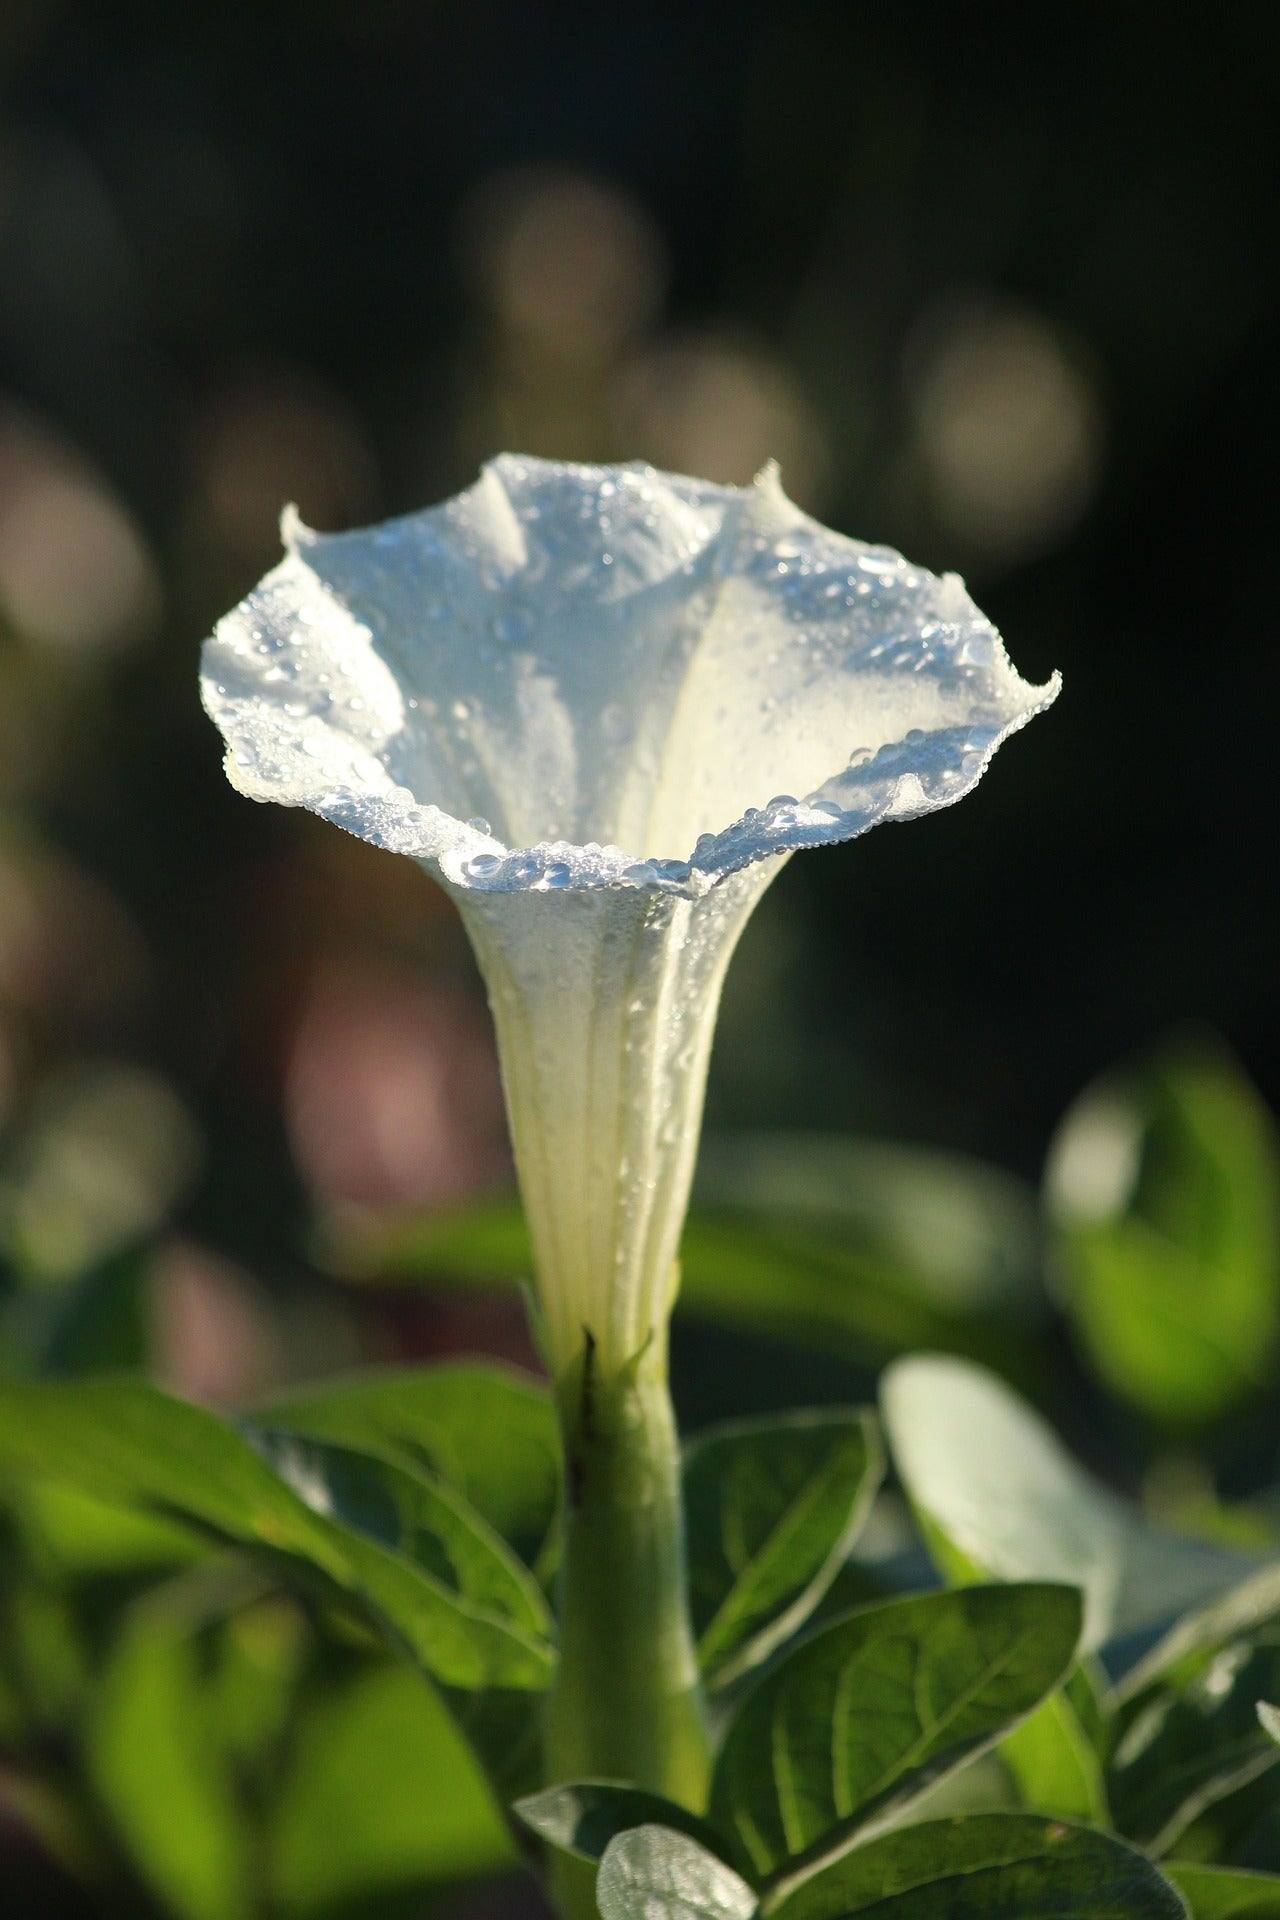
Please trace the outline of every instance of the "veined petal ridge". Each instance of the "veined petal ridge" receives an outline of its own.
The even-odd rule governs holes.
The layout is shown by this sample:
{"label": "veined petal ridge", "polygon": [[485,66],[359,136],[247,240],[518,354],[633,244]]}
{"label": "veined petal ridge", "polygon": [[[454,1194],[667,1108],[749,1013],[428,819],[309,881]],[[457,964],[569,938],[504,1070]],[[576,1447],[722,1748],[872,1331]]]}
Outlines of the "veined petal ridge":
{"label": "veined petal ridge", "polygon": [[830,532],[791,505],[769,467],[750,488],[721,487],[636,466],[594,467],[501,455],[454,501],[368,529],[322,536],[285,514],[286,556],[206,643],[203,700],[228,741],[227,776],[248,797],[306,807],[376,844],[428,862],[451,887],[493,892],[635,886],[696,896],[767,856],[856,837],[881,821],[909,819],[954,803],[971,790],[1004,740],[1057,697],[1058,677],[1032,688],[1012,669],[1000,638],[954,575],[934,576],[891,551]]}

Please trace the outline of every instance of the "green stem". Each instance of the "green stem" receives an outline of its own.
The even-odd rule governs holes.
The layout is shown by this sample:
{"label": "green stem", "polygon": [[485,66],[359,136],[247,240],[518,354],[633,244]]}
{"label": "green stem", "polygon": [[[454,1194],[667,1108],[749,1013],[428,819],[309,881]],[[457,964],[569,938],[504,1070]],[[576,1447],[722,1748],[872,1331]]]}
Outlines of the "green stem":
{"label": "green stem", "polygon": [[[545,1743],[546,1781],[601,1778],[636,1782],[696,1811],[705,1804],[709,1767],[708,1735],[689,1614],[678,1440],[667,1380],[665,1344],[654,1341],[613,1379],[600,1375],[590,1339],[559,1393],[567,1466],[566,1523],[560,1579],[561,1663],[547,1706]],[[556,1891],[566,1915],[594,1917],[593,1874],[565,1872],[557,1878]]]}

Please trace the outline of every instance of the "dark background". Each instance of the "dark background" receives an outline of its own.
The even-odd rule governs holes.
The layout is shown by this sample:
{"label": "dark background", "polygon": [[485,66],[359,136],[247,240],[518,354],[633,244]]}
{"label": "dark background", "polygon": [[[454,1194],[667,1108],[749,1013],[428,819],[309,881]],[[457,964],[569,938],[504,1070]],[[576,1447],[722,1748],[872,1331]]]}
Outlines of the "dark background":
{"label": "dark background", "polygon": [[[456,489],[499,447],[580,458],[633,458],[740,482],[774,454],[794,495],[835,526],[963,572],[1029,680],[1062,668],[1066,691],[960,809],[789,865],[734,963],[712,1079],[711,1122],[834,1126],[974,1150],[1034,1176],[1061,1110],[1092,1074],[1187,1020],[1217,1026],[1273,1101],[1280,1093],[1274,895],[1276,143],[1280,16],[1274,7],[707,5],[679,8],[356,0],[160,5],[5,0],[0,35],[0,1225],[27,1270],[55,1281],[135,1233],[162,1232],[169,1377],[216,1399],[271,1371],[254,1289],[302,1278],[301,1229],[312,1204],[435,1204],[504,1177],[502,1128],[482,1002],[449,909],[410,866],[230,792],[195,691],[199,640],[275,558],[280,504],[329,529],[416,507]],[[319,1283],[285,1337],[290,1369],[342,1359],[358,1339]],[[374,1345],[414,1344],[393,1307]]]}

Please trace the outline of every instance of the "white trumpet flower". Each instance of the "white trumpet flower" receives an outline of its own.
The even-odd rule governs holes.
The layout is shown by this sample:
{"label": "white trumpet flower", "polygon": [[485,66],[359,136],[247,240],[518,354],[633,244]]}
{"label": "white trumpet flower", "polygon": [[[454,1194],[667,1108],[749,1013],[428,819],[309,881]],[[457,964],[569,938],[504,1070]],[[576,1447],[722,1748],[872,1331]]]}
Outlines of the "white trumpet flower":
{"label": "white trumpet flower", "polygon": [[203,656],[203,701],[228,742],[227,775],[244,795],[307,808],[375,844],[415,857],[445,885],[461,910],[490,993],[550,1364],[563,1373],[591,1334],[599,1365],[615,1372],[665,1328],[696,1147],[716,1007],[727,962],[749,912],[788,854],[951,805],[972,789],[1003,740],[1056,698],[1059,682],[1025,684],[957,575],[938,576],[820,526],[787,501],[772,468],[743,490],[660,473],[644,466],[592,467],[502,455],[471,488],[441,506],[369,529],[323,537],[285,514],[286,557],[218,627]]}

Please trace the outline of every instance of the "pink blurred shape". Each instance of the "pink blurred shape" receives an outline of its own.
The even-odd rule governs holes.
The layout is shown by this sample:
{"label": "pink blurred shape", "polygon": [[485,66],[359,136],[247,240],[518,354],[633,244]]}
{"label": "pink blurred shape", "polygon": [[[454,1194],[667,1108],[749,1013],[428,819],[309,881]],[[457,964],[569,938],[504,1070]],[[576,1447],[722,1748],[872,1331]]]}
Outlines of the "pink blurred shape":
{"label": "pink blurred shape", "polygon": [[320,965],[306,992],[288,1050],[283,1104],[290,1141],[301,1176],[318,1200],[328,1204],[374,1208],[427,1207],[454,1202],[511,1176],[496,1058],[487,1018],[473,995],[450,978],[423,976],[379,962],[329,962]]}

